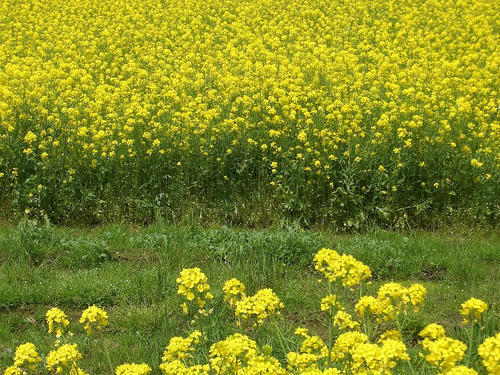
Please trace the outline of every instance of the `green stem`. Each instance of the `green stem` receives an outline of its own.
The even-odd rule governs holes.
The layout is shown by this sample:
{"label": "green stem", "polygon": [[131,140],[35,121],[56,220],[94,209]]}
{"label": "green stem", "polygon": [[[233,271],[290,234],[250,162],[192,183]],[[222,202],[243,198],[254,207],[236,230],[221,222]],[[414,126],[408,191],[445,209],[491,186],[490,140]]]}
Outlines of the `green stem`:
{"label": "green stem", "polygon": [[286,341],[275,319],[273,319],[273,325],[275,329],[278,334],[277,336],[278,336],[280,344],[282,350],[285,355],[290,352],[290,348],[286,343]]}
{"label": "green stem", "polygon": [[109,367],[110,369],[110,373],[113,374],[114,372],[114,370],[109,353],[107,345],[106,340],[103,340],[104,344],[105,351],[108,362]]}
{"label": "green stem", "polygon": [[475,329],[475,325],[474,321],[471,320],[471,330],[470,332],[467,330],[469,338],[469,342],[468,344],[467,351],[466,364],[469,368],[471,356],[473,343],[474,339]]}

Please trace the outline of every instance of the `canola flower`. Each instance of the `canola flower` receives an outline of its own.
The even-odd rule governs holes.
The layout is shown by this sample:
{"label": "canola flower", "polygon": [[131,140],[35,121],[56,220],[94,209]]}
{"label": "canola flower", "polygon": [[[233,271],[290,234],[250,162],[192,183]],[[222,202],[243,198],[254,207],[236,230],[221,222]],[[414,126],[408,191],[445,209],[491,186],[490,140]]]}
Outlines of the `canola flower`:
{"label": "canola flower", "polygon": [[339,335],[336,340],[332,348],[330,355],[333,361],[349,361],[352,357],[352,350],[358,345],[367,343],[368,339],[367,335],[361,332],[353,331],[349,331]]}
{"label": "canola flower", "polygon": [[351,350],[352,359],[353,359],[352,365],[353,373],[360,374],[391,374],[390,370],[396,366],[398,361],[407,361],[410,359],[405,344],[399,340],[387,339],[382,341],[381,345],[366,343],[355,345]]}
{"label": "canola flower", "polygon": [[445,330],[443,326],[439,324],[435,323],[431,323],[426,326],[419,334],[419,336],[423,338],[425,340],[429,340],[433,341],[438,339],[439,338],[445,337]]}
{"label": "canola flower", "polygon": [[498,75],[500,37],[495,28],[498,12],[496,0],[433,1],[385,0],[339,2],[286,0],[262,1],[211,0],[196,2],[102,0],[98,5],[92,0],[54,0],[49,7],[44,0],[3,0],[1,5],[0,90],[0,199],[9,201],[21,212],[58,219],[78,218],[80,211],[74,207],[82,188],[89,188],[89,216],[98,218],[100,199],[127,212],[126,206],[138,198],[168,208],[178,197],[164,198],[184,185],[188,198],[202,198],[234,197],[260,188],[286,213],[304,207],[311,218],[333,219],[341,225],[374,218],[392,223],[418,216],[413,200],[432,201],[430,210],[437,213],[442,207],[494,208],[498,191],[500,79]]}
{"label": "canola flower", "polygon": [[282,366],[279,361],[268,353],[264,353],[265,349],[260,349],[257,345],[255,341],[242,334],[237,333],[228,337],[224,340],[212,345],[210,349],[210,368],[214,373],[221,374],[227,373],[236,374],[248,374],[253,375],[266,374],[289,375]]}
{"label": "canola flower", "polygon": [[237,373],[246,366],[250,359],[258,354],[258,348],[255,341],[242,334],[236,333],[219,342],[212,345],[210,349],[210,366],[219,373],[223,373],[228,372]]}
{"label": "canola flower", "polygon": [[245,287],[243,283],[237,279],[233,278],[225,282],[223,287],[224,295],[224,300],[229,303],[230,306],[232,306],[245,295]]}
{"label": "canola flower", "polygon": [[4,372],[4,375],[22,375],[24,374],[23,370],[16,366],[10,366],[6,368]]}
{"label": "canola flower", "polygon": [[434,340],[428,339],[423,339],[422,345],[426,353],[424,357],[428,363],[445,372],[451,369],[460,361],[461,361],[467,348],[465,344],[458,340],[444,336]]}
{"label": "canola flower", "polygon": [[149,374],[152,370],[151,367],[144,363],[140,364],[130,363],[132,364],[123,364],[117,367],[115,373],[117,375],[145,375]]}
{"label": "canola flower", "polygon": [[388,339],[399,340],[401,340],[401,332],[396,329],[386,330],[383,334],[381,334],[379,339],[380,340],[376,341],[380,343]]}
{"label": "canola flower", "polygon": [[310,336],[307,329],[303,328],[297,328],[294,333],[305,338],[304,339],[298,352],[289,352],[287,355],[287,361],[288,363],[287,368],[293,371],[297,371],[301,373],[308,370],[319,368],[317,362],[329,356],[329,351],[322,339],[318,336]]}
{"label": "canola flower", "polygon": [[39,355],[34,344],[28,342],[17,347],[14,357],[14,367],[23,368],[29,371],[35,371],[38,367],[42,360]]}
{"label": "canola flower", "polygon": [[344,311],[338,311],[333,318],[333,324],[339,328],[341,330],[356,330],[360,328],[360,323],[352,319],[352,315]]}
{"label": "canola flower", "polygon": [[277,296],[270,288],[258,290],[254,296],[243,296],[240,300],[235,303],[235,316],[245,321],[253,321],[253,327],[263,323],[265,319],[275,314],[279,314],[279,310],[283,308],[284,305]]}
{"label": "canola flower", "polygon": [[500,333],[498,333],[494,336],[488,338],[479,346],[477,351],[481,358],[484,366],[488,371],[489,374],[492,375],[500,373]]}
{"label": "canola flower", "polygon": [[314,256],[315,269],[322,273],[327,280],[332,283],[339,279],[343,286],[351,287],[372,276],[368,266],[365,265],[350,255],[339,255],[335,250],[323,248]]}
{"label": "canola flower", "polygon": [[180,304],[184,314],[188,314],[190,310],[189,305],[194,306],[196,307],[191,307],[191,311],[197,311],[204,316],[208,313],[205,308],[207,301],[213,299],[213,295],[210,291],[209,293],[210,287],[206,280],[208,280],[205,274],[197,267],[193,268],[186,268],[181,271],[180,275],[176,280],[179,285],[177,293],[185,297],[187,301]]}
{"label": "canola flower", "polygon": [[69,324],[66,314],[61,310],[57,308],[52,308],[46,312],[46,321],[48,325],[48,333],[55,333],[57,339],[64,333],[66,328]]}
{"label": "canola flower", "polygon": [[457,366],[450,369],[444,373],[440,373],[437,375],[478,375],[477,371],[474,370],[465,366]]}
{"label": "canola flower", "polygon": [[46,366],[49,371],[53,371],[58,374],[72,374],[79,375],[84,372],[78,367],[78,361],[82,358],[82,354],[78,351],[77,344],[66,344],[61,346],[55,350],[51,351],[47,356],[46,361]]}
{"label": "canola flower", "polygon": [[171,338],[162,358],[163,362],[169,362],[175,360],[184,360],[193,356],[190,352],[194,352],[194,345],[199,344],[202,334],[200,331],[193,331],[189,336],[185,338],[179,337],[175,337]]}
{"label": "canola flower", "polygon": [[337,297],[336,295],[332,294],[329,295],[324,297],[323,297],[321,301],[321,305],[320,307],[321,311],[329,311],[335,309],[341,309],[342,305],[338,302]]}
{"label": "canola flower", "polygon": [[464,325],[468,323],[470,318],[475,323],[477,323],[482,313],[488,309],[488,305],[483,301],[479,299],[475,298],[471,298],[465,302],[461,304],[460,314],[464,317],[463,322]]}
{"label": "canola flower", "polygon": [[354,307],[360,317],[369,316],[375,317],[378,322],[395,320],[402,313],[406,313],[410,307],[417,312],[424,302],[425,296],[428,293],[423,285],[416,283],[407,288],[399,283],[391,282],[382,285],[379,289],[376,297],[372,296],[362,296]]}
{"label": "canola flower", "polygon": [[101,330],[108,325],[108,317],[106,312],[97,306],[94,305],[89,307],[83,311],[79,322],[84,325],[84,329],[89,336],[93,331],[97,330]]}
{"label": "canola flower", "polygon": [[279,310],[283,308],[284,306],[277,295],[269,288],[258,290],[255,295],[251,296],[246,295],[244,283],[234,278],[227,281],[226,282],[223,287],[224,295],[224,300],[232,307],[234,307],[235,315],[238,319],[237,324],[240,325],[242,321],[246,323],[250,322],[253,327],[260,325],[270,316],[275,314],[279,314]]}

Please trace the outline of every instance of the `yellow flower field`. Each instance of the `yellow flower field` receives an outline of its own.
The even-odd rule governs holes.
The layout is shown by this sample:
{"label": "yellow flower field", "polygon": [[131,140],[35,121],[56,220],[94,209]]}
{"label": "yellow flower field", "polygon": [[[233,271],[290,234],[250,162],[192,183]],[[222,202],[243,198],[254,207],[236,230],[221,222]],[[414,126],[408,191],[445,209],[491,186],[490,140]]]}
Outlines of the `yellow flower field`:
{"label": "yellow flower field", "polygon": [[349,1],[215,0],[197,1],[151,0],[3,0],[0,5],[0,201],[11,210],[61,221],[81,220],[100,221],[114,210],[124,216],[135,210],[138,216],[152,216],[156,210],[176,208],[180,201],[254,200],[255,196],[265,197],[283,216],[355,225],[372,220],[397,224],[407,220],[418,222],[425,219],[424,212],[453,214],[458,209],[489,219],[498,211],[500,151],[500,73],[500,6],[497,0],[353,0]]}

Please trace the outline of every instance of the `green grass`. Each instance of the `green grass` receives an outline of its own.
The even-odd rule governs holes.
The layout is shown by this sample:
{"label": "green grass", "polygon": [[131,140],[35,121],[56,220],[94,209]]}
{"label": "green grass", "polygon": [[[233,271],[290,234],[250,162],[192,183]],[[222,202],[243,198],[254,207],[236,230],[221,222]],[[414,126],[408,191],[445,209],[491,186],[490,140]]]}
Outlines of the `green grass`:
{"label": "green grass", "polygon": [[[351,254],[371,267],[374,276],[371,284],[364,287],[366,293],[375,292],[380,284],[390,280],[400,281],[406,285],[412,282],[422,282],[429,291],[424,310],[419,315],[411,314],[404,328],[410,347],[418,342],[417,333],[428,323],[435,321],[444,324],[449,334],[456,337],[458,333],[455,329],[461,319],[458,312],[460,304],[472,296],[483,299],[490,304],[491,332],[500,330],[500,234],[495,232],[454,233],[450,231],[437,233],[421,232],[396,233],[379,230],[362,234],[338,235],[323,231],[304,231],[294,227],[262,230],[242,230],[223,227],[208,229],[157,225],[144,228],[118,225],[81,229],[37,226],[26,221],[16,226],[0,227],[0,370],[11,364],[13,352],[18,345],[31,340],[43,354],[50,351],[53,340],[46,332],[44,317],[49,308],[56,306],[65,311],[73,322],[74,340],[84,353],[82,368],[91,373],[112,373],[111,368],[125,362],[146,362],[159,374],[158,366],[165,347],[172,336],[184,335],[196,328],[179,312],[176,279],[182,268],[198,266],[206,273],[217,300],[225,280],[235,277],[244,282],[250,294],[264,287],[271,287],[285,304],[280,324],[287,343],[293,347],[299,342],[292,332],[299,326],[305,326],[323,337],[326,333],[325,315],[319,311],[319,299],[327,293],[317,282],[319,275],[311,266],[314,253],[322,247],[329,247]],[[111,325],[91,344],[76,323],[82,310],[93,303],[108,311]],[[232,311],[221,302],[205,323],[208,341],[201,351],[206,353],[210,344],[236,331]],[[260,329],[247,333],[261,344],[272,344],[276,357],[283,358],[284,353],[271,325],[265,325]],[[359,294],[346,290],[337,292],[353,302]]]}

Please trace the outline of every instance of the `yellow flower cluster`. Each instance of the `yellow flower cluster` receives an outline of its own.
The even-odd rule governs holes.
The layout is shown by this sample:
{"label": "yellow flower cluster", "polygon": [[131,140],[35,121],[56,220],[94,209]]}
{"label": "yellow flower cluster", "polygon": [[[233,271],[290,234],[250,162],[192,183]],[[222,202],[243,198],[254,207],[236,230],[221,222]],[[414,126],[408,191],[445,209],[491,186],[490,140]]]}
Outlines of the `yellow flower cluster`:
{"label": "yellow flower cluster", "polygon": [[407,312],[409,307],[413,307],[414,311],[418,311],[420,306],[423,305],[425,296],[427,292],[423,285],[416,283],[407,288],[398,283],[392,282],[381,285],[378,291],[377,297],[369,296],[364,296],[360,298],[355,307],[355,309],[361,317],[368,315],[372,315],[376,317],[377,321],[387,321],[396,319],[401,312]]}
{"label": "yellow flower cluster", "polygon": [[330,295],[323,297],[321,301],[321,311],[330,311],[337,308],[341,308],[340,304],[337,300],[337,296],[333,294],[330,294]]}
{"label": "yellow flower cluster", "polygon": [[66,328],[69,324],[66,314],[58,308],[52,308],[46,312],[46,321],[48,325],[48,332],[51,333],[55,332],[56,338],[61,336],[64,332]]}
{"label": "yellow flower cluster", "polygon": [[353,256],[344,254],[340,255],[334,250],[323,248],[314,256],[315,269],[321,272],[331,284],[340,278],[342,285],[351,287],[372,276],[368,266],[357,260]]}
{"label": "yellow flower cluster", "polygon": [[201,332],[197,331],[193,331],[189,336],[185,338],[179,337],[174,337],[170,340],[168,345],[164,353],[163,358],[163,362],[170,362],[176,360],[185,360],[192,357],[191,351],[194,352],[194,345],[199,343],[202,336]]}
{"label": "yellow flower cluster", "polygon": [[258,291],[252,296],[243,295],[241,299],[235,303],[235,313],[236,317],[246,320],[250,320],[254,321],[253,326],[259,325],[263,323],[265,319],[274,314],[279,314],[279,310],[284,307],[278,296],[270,289],[266,288]]}
{"label": "yellow flower cluster", "polygon": [[[97,189],[104,181],[87,177],[101,175],[113,188],[106,199],[115,194],[157,194],[164,189],[165,175],[176,182],[193,180],[207,188],[238,182],[241,190],[263,178],[281,200],[291,197],[300,198],[312,204],[336,197],[329,208],[339,214],[352,208],[368,210],[365,205],[352,203],[357,199],[375,201],[396,209],[420,196],[448,201],[466,199],[471,191],[495,192],[499,159],[499,56],[495,49],[500,42],[495,26],[498,15],[497,0],[434,0],[416,4],[409,0],[368,1],[289,0],[263,1],[214,0],[185,2],[102,0],[98,7],[94,0],[53,0],[49,8],[44,0],[3,0],[0,17],[0,164],[0,195],[22,192],[28,210],[37,204],[57,212],[58,204],[67,204],[59,190],[69,194],[85,182]],[[149,191],[143,185],[162,187]]]}
{"label": "yellow flower cluster", "polygon": [[353,373],[361,375],[378,375],[391,374],[390,369],[394,368],[397,364],[397,361],[406,361],[410,359],[405,344],[399,340],[389,339],[381,341],[381,345],[366,343],[358,344],[351,349],[351,355],[353,360],[352,365]]}
{"label": "yellow flower cluster", "polygon": [[458,340],[445,336],[444,328],[438,324],[432,323],[424,328],[419,334],[423,338],[422,345],[426,353],[425,356],[421,353],[420,355],[425,357],[426,361],[440,370],[446,373],[456,366],[457,362],[461,361],[467,348],[465,344]]}
{"label": "yellow flower cluster", "polygon": [[450,369],[444,373],[440,373],[437,375],[478,375],[478,373],[473,369],[469,368],[465,366],[457,366]]}
{"label": "yellow flower cluster", "polygon": [[360,332],[354,331],[346,332],[338,336],[332,348],[330,356],[335,361],[349,361],[352,359],[351,352],[353,348],[357,346],[368,342],[368,338],[366,334]]}
{"label": "yellow flower cluster", "polygon": [[29,342],[18,346],[15,352],[14,361],[14,366],[21,369],[25,369],[27,371],[34,371],[38,366],[42,360],[39,355],[34,344]]}
{"label": "yellow flower cluster", "polygon": [[[84,371],[79,367],[78,362],[82,357],[82,354],[78,351],[77,344],[67,344],[61,345],[61,337],[70,323],[65,313],[61,310],[57,308],[50,308],[46,314],[46,321],[48,325],[48,332],[56,334],[55,348],[44,359],[47,370],[54,373],[64,375],[86,375]],[[39,355],[34,344],[28,342],[19,346],[16,350],[14,357],[14,364],[5,370],[5,374],[10,375],[24,375],[28,373],[39,373],[38,365],[44,361]],[[108,320],[107,313],[94,305],[83,311],[80,321],[88,335],[95,329],[101,329],[108,325]],[[72,332],[68,332],[67,337],[72,336]]]}
{"label": "yellow flower cluster", "polygon": [[478,353],[482,359],[483,364],[488,371],[490,375],[500,374],[500,333],[497,333],[495,336],[487,338],[478,348]]}
{"label": "yellow flower cluster", "polygon": [[277,295],[270,289],[262,289],[252,296],[247,296],[245,292],[245,287],[243,283],[237,279],[233,278],[225,282],[223,287],[224,295],[224,300],[229,303],[230,306],[234,306],[235,310],[235,316],[244,320],[253,320],[253,327],[262,324],[266,318],[273,314],[278,313],[279,315],[279,309],[283,308],[284,306]]}
{"label": "yellow flower cluster", "polygon": [[245,287],[243,283],[237,279],[233,278],[225,282],[223,287],[224,295],[224,300],[229,303],[230,306],[232,306],[245,295]]}
{"label": "yellow flower cluster", "polygon": [[10,366],[6,368],[4,372],[4,375],[24,375],[24,371],[16,366]]}
{"label": "yellow flower cluster", "polygon": [[424,340],[427,339],[433,341],[437,340],[437,339],[445,336],[445,330],[443,326],[439,324],[435,323],[431,323],[426,326],[419,334]]}
{"label": "yellow flower cluster", "polygon": [[318,336],[313,336],[309,335],[308,330],[304,328],[297,328],[295,331],[296,334],[304,337],[304,340],[298,352],[289,352],[287,355],[288,369],[297,372],[302,373],[305,371],[313,369],[318,369],[318,365],[317,362],[328,357],[329,351],[322,339]]}
{"label": "yellow flower cluster", "polygon": [[385,331],[380,337],[378,341],[379,342],[383,342],[383,341],[388,339],[401,340],[401,332],[395,329],[392,329]]}
{"label": "yellow flower cluster", "polygon": [[340,330],[356,330],[360,328],[360,325],[358,321],[353,320],[351,315],[345,311],[339,310],[335,315],[333,319],[333,321],[334,325],[338,327]]}
{"label": "yellow flower cluster", "polygon": [[[77,344],[70,345],[66,344],[50,352],[45,359],[45,366],[49,372],[64,375],[88,375],[78,367],[78,362],[82,357],[81,353],[77,350]],[[35,345],[31,343],[26,343],[19,346],[16,350],[14,357],[14,365],[8,367],[3,374],[8,375],[21,375],[42,373],[44,371],[38,367],[43,360],[38,354]]]}
{"label": "yellow flower cluster", "polygon": [[188,303],[184,302],[180,305],[185,315],[189,313],[189,304],[194,303],[196,307],[195,311],[198,311],[201,315],[206,315],[207,311],[205,308],[207,301],[213,298],[213,294],[209,291],[210,287],[206,280],[208,280],[205,274],[197,267],[193,268],[186,268],[181,271],[180,275],[176,280],[179,285],[177,293],[183,296],[187,299]]}
{"label": "yellow flower cluster", "polygon": [[194,350],[193,344],[199,343],[200,332],[196,331],[187,338],[175,337],[171,339],[163,357],[163,363],[159,366],[165,375],[206,375],[214,373],[219,374],[239,374],[243,375],[250,374],[260,375],[269,374],[285,375],[286,373],[277,359],[259,350],[255,341],[252,340],[246,336],[238,333],[230,336],[212,345],[210,349],[208,364],[193,364],[191,354]]}
{"label": "yellow flower cluster", "polygon": [[93,330],[101,330],[108,325],[108,317],[106,312],[98,307],[94,305],[84,310],[81,317],[79,322],[84,325],[84,329],[89,336]]}
{"label": "yellow flower cluster", "polygon": [[256,342],[246,336],[237,333],[211,346],[210,351],[210,367],[216,373],[225,374],[223,373],[240,374],[270,374],[286,375],[286,373],[277,359],[269,355],[262,353],[257,346]]}
{"label": "yellow flower cluster", "polygon": [[133,363],[131,364],[123,364],[117,367],[115,373],[117,375],[146,375],[150,373],[151,372],[151,368],[147,364],[141,363],[143,364],[137,364]]}
{"label": "yellow flower cluster", "polygon": [[463,324],[468,324],[470,317],[474,323],[477,323],[482,313],[488,309],[488,305],[483,301],[479,299],[475,298],[471,298],[465,302],[461,304],[461,308],[460,313],[464,317]]}
{"label": "yellow flower cluster", "polygon": [[81,353],[77,350],[77,344],[65,344],[54,350],[49,353],[46,359],[46,366],[49,371],[54,371],[58,374],[72,374],[77,375],[84,374],[82,370],[78,366],[78,362],[82,357]]}

